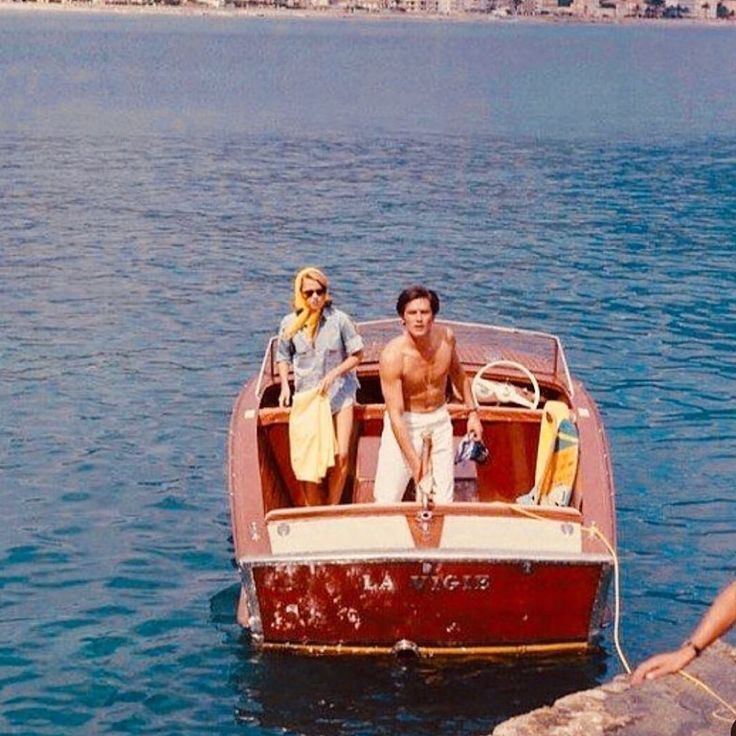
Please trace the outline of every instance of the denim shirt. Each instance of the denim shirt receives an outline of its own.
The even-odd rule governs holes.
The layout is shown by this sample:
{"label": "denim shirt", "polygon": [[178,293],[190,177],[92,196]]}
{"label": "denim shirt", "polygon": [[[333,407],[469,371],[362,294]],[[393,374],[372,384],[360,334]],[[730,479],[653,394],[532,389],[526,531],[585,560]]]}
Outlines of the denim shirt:
{"label": "denim shirt", "polygon": [[[285,316],[280,325],[276,357],[276,362],[286,362],[293,365],[296,393],[315,388],[326,374],[341,363],[349,356],[363,349],[363,341],[349,317],[343,312],[329,305],[323,309],[319,328],[314,343],[310,341],[305,330],[301,330],[290,338],[285,337],[285,330],[297,318],[293,312]],[[333,414],[354,401],[359,383],[354,369],[336,379],[331,386],[329,394],[331,409]]]}

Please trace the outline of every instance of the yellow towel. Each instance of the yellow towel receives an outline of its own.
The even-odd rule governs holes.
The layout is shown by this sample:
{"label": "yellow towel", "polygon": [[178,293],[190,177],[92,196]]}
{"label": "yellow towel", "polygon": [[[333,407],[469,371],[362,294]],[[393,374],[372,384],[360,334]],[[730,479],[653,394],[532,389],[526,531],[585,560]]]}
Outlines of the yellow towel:
{"label": "yellow towel", "polygon": [[300,481],[319,482],[326,474],[328,469],[334,465],[337,447],[329,400],[327,396],[319,393],[317,388],[294,394],[289,421],[290,457],[295,476]]}

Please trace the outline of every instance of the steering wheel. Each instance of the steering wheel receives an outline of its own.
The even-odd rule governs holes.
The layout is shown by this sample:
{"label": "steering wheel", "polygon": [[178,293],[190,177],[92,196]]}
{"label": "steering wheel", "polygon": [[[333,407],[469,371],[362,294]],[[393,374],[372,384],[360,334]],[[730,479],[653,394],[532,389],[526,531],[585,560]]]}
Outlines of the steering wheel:
{"label": "steering wheel", "polygon": [[[515,361],[505,360],[497,360],[487,364],[474,375],[471,387],[474,399],[478,403],[486,403],[494,400],[504,404],[511,403],[533,410],[538,407],[540,399],[540,391],[538,382],[532,372],[522,364]],[[507,381],[498,381],[482,378],[483,374],[496,367],[502,367],[513,368],[521,372],[528,380],[535,392],[531,401],[519,388]]]}

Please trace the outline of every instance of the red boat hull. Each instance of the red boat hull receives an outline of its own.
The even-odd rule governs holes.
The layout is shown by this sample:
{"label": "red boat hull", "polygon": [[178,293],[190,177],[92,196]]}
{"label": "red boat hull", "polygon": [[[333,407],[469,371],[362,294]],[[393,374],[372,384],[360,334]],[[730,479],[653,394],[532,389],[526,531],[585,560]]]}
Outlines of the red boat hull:
{"label": "red boat hull", "polygon": [[587,647],[599,629],[611,569],[605,560],[572,563],[563,561],[497,560],[415,560],[294,562],[258,565],[243,573],[259,613],[254,634],[268,644],[301,647],[371,647],[390,649],[403,639],[427,650],[560,648],[569,643]]}

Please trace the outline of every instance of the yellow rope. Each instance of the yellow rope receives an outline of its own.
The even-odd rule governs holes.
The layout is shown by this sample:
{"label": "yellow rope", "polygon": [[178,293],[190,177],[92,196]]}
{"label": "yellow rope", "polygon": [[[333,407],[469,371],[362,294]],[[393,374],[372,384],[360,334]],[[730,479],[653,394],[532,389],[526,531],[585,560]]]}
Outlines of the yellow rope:
{"label": "yellow rope", "polygon": [[624,667],[627,674],[631,674],[631,668],[621,646],[619,633],[620,625],[620,587],[619,564],[618,556],[611,544],[599,529],[594,526],[588,527],[582,526],[581,528],[588,532],[598,537],[605,545],[612,557],[614,570],[614,642],[618,656]]}
{"label": "yellow rope", "polygon": [[[627,674],[631,674],[631,668],[625,656],[621,646],[619,634],[620,624],[620,596],[619,563],[618,557],[612,546],[600,530],[594,526],[588,527],[581,525],[581,529],[592,535],[597,536],[603,543],[612,556],[614,572],[614,627],[613,632],[615,648],[621,662]],[[549,519],[545,517],[530,511],[524,507],[510,504],[510,507],[523,515],[540,520],[549,521]]]}
{"label": "yellow rope", "polygon": [[[736,716],[736,708],[729,703],[714,691],[711,687],[695,676],[683,670],[679,670],[680,675],[705,691],[715,699],[735,716]],[[713,716],[721,720],[730,720],[723,717],[714,711]]]}

